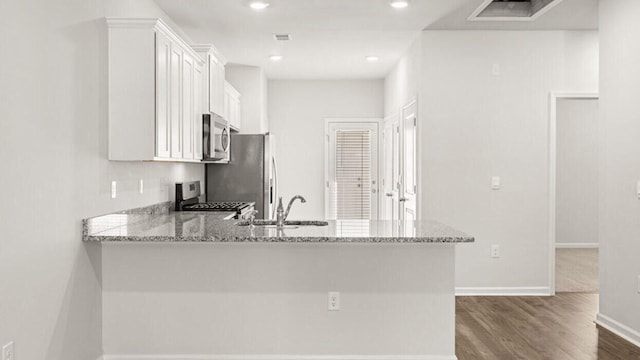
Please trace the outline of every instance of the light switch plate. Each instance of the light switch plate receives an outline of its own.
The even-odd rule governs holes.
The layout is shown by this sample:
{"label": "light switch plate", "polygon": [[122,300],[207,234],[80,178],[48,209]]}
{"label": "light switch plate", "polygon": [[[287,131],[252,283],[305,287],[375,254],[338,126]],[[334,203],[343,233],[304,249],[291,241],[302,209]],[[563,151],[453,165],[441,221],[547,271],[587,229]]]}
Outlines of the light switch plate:
{"label": "light switch plate", "polygon": [[141,194],[141,196],[144,192],[144,183],[143,179],[139,179],[139,188],[138,186],[139,194]]}
{"label": "light switch plate", "polygon": [[112,181],[111,184],[111,198],[114,199],[117,197],[117,183],[116,181]]}
{"label": "light switch plate", "polygon": [[501,187],[501,178],[498,176],[493,176],[491,179],[491,189],[494,190],[499,190]]}
{"label": "light switch plate", "polygon": [[15,348],[14,343],[13,341],[3,346],[2,351],[2,360],[15,360]]}

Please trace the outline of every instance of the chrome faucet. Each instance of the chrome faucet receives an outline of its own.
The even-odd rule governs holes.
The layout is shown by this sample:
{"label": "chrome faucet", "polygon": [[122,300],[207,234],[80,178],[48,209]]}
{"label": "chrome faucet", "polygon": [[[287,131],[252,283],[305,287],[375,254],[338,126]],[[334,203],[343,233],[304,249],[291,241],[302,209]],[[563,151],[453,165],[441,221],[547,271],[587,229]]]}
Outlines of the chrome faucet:
{"label": "chrome faucet", "polygon": [[284,210],[282,201],[282,197],[279,197],[278,205],[277,210],[277,227],[281,228],[283,227],[291,209],[293,202],[298,199],[303,203],[306,203],[306,199],[299,195],[295,195],[289,202],[286,211]]}

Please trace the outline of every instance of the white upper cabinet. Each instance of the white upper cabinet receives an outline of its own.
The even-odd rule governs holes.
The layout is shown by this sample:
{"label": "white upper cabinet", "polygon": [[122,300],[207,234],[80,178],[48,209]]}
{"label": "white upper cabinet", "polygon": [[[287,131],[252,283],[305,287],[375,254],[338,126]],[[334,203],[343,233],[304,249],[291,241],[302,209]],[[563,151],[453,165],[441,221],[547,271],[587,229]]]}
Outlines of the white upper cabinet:
{"label": "white upper cabinet", "polygon": [[206,102],[204,98],[205,93],[204,88],[206,84],[204,81],[204,64],[197,62],[194,65],[194,75],[193,79],[194,83],[193,102],[194,102],[193,106],[195,113],[193,114],[194,124],[194,159],[198,160],[202,160],[203,152],[203,115],[206,110],[204,105]]}
{"label": "white upper cabinet", "polygon": [[203,59],[207,59],[207,64],[204,75],[209,85],[205,89],[206,93],[204,97],[207,103],[205,107],[210,112],[226,119],[225,108],[225,68],[227,61],[217,50],[213,45],[192,45],[192,47]]}
{"label": "white upper cabinet", "polygon": [[171,56],[171,43],[169,38],[160,33],[156,34],[156,151],[155,156],[161,158],[171,158],[171,140],[170,136],[171,132],[170,111],[169,101],[170,97],[170,92],[169,81],[171,74],[170,70]]}
{"label": "white upper cabinet", "polygon": [[229,83],[225,81],[224,95],[225,115],[228,122],[231,128],[236,131],[240,131],[241,127],[241,111],[240,100],[241,94]]}
{"label": "white upper cabinet", "polygon": [[172,46],[170,60],[170,79],[169,84],[170,90],[169,99],[171,132],[171,159],[179,159],[183,158],[183,139],[182,135],[183,131],[183,96],[182,92],[183,86],[182,82],[183,50],[177,46]]}
{"label": "white upper cabinet", "polygon": [[209,82],[210,80],[209,86],[211,90],[209,102],[210,112],[214,113],[221,116],[224,116],[224,95],[225,73],[225,65],[215,54],[209,54],[209,69],[210,73]]}
{"label": "white upper cabinet", "polygon": [[204,75],[205,61],[160,19],[108,19],[108,128],[108,160],[133,161],[170,161],[197,162],[202,158],[202,115],[206,108],[204,98],[205,79]]}

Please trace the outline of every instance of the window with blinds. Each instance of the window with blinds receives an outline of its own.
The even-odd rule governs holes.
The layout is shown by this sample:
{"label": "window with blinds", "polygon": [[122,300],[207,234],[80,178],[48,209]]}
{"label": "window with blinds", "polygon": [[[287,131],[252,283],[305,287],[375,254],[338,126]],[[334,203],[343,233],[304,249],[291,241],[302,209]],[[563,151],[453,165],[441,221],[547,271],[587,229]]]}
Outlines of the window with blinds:
{"label": "window with blinds", "polygon": [[371,219],[372,169],[372,134],[370,130],[354,129],[337,129],[334,134],[335,138],[334,159],[334,171],[333,202],[333,218],[342,220],[363,219]]}

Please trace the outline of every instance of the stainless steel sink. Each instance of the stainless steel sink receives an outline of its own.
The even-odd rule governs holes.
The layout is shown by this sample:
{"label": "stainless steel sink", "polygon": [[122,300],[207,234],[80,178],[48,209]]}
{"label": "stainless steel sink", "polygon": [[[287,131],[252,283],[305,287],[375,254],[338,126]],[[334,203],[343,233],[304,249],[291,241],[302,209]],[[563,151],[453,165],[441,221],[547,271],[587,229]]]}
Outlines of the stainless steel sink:
{"label": "stainless steel sink", "polygon": [[[287,220],[284,225],[289,228],[293,227],[306,226],[327,226],[329,222],[323,221],[305,221]],[[277,226],[276,220],[266,220],[256,219],[253,224],[256,226],[275,227]],[[241,221],[236,223],[237,226],[249,226],[251,222],[247,221]]]}

